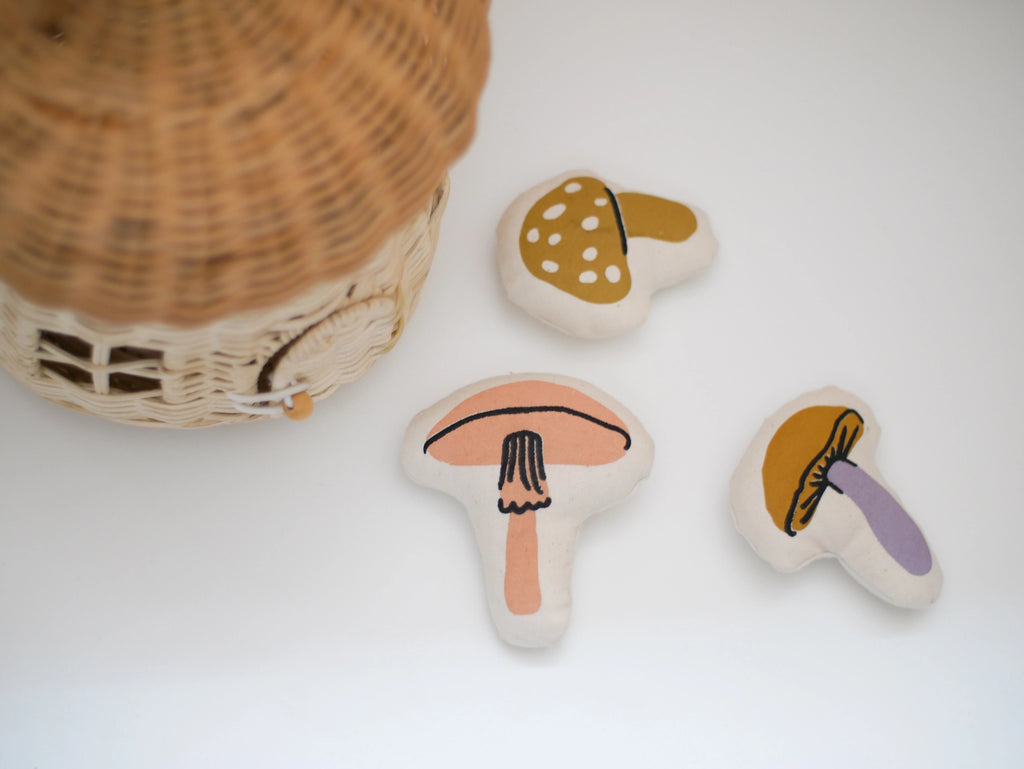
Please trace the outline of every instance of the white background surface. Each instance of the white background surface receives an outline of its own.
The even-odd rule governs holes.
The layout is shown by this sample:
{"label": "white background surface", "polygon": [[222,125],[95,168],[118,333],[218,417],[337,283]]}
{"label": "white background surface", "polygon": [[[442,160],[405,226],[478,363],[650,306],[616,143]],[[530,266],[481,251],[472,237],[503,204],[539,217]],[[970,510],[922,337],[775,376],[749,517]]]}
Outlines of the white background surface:
{"label": "white background surface", "polygon": [[[453,191],[435,263],[418,312],[397,347],[362,380],[319,405],[313,420],[180,432],[122,427],[51,406],[0,375],[0,768],[9,769],[208,767],[1018,766],[1024,749],[1024,529],[1021,181],[1024,176],[1024,6],[1014,1],[641,2],[501,0],[492,8],[493,62],[474,145],[452,171]],[[654,473],[629,502],[590,521],[578,544],[571,630],[556,648],[529,652],[504,646],[490,626],[468,518],[451,498],[412,485],[399,470],[398,447],[410,416],[458,387],[485,376],[533,369],[588,378],[633,409],[657,443]],[[794,396],[831,382],[855,392],[872,406],[884,429],[878,463],[928,537],[946,573],[945,592],[931,609],[913,614],[883,605],[829,561],[781,576],[757,558],[730,523],[727,490],[730,473],[763,418]],[[612,342],[580,342],[543,327],[505,301],[492,259],[494,225],[517,192],[561,171],[588,166],[623,185],[693,203],[708,210],[722,246],[708,273],[659,296],[646,326]]]}

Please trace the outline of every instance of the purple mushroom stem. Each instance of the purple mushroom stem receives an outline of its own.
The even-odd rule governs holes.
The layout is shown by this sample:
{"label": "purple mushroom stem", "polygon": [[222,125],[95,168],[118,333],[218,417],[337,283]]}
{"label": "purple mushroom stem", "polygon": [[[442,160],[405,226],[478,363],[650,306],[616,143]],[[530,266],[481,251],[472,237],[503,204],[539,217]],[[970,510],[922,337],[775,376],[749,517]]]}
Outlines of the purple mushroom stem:
{"label": "purple mushroom stem", "polygon": [[932,568],[932,556],[922,533],[916,524],[887,490],[859,466],[847,460],[837,460],[827,470],[827,479],[835,489],[849,496],[863,514],[876,537],[890,555],[910,574],[920,576],[927,574]]}

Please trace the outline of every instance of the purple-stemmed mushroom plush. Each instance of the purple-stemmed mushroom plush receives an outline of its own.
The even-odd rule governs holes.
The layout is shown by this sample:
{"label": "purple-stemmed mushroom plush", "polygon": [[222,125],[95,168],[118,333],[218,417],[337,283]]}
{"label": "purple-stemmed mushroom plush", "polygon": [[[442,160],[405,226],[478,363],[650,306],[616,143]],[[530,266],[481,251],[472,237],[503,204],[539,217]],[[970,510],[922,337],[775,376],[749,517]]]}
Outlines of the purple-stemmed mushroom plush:
{"label": "purple-stemmed mushroom plush", "polygon": [[873,462],[879,430],[866,404],[834,387],[802,396],[765,422],[732,479],[732,507],[737,526],[758,553],[782,571],[791,571],[820,556],[835,555],[855,578],[881,597],[899,606],[922,607],[933,603],[941,588],[943,575],[921,531],[893,493],[886,486]]}
{"label": "purple-stemmed mushroom plush", "polygon": [[461,500],[468,511],[482,555],[488,604],[498,631],[507,642],[522,646],[545,646],[561,638],[569,621],[571,569],[577,532],[584,519],[624,498],[650,471],[654,445],[638,421],[616,401],[587,383],[548,374],[493,378],[462,389],[416,416],[410,425],[403,448],[403,463],[408,474],[418,483],[445,491]]}

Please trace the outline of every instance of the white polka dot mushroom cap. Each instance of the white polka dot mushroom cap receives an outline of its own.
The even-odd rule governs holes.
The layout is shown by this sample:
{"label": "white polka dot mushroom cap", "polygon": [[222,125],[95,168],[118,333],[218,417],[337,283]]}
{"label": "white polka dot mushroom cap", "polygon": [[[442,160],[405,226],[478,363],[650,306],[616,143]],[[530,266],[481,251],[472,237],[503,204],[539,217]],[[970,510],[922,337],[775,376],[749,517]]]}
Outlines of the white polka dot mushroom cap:
{"label": "white polka dot mushroom cap", "polygon": [[624,190],[588,171],[571,171],[538,185],[519,196],[504,213],[498,228],[498,265],[509,299],[532,315],[567,334],[597,338],[623,333],[641,324],[648,316],[651,294],[706,268],[713,260],[718,248],[706,214],[700,209],[644,193]]}

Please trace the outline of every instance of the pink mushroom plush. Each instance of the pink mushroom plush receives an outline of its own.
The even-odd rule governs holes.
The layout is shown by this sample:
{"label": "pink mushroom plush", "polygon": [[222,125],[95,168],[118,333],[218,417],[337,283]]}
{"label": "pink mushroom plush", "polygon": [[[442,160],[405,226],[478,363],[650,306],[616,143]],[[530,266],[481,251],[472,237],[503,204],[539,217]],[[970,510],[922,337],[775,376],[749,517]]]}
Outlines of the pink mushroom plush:
{"label": "pink mushroom plush", "polygon": [[543,647],[561,638],[568,624],[571,600],[571,569],[578,529],[585,518],[625,498],[649,472],[653,456],[653,442],[633,415],[610,397],[585,382],[550,375],[525,375],[486,380],[459,391],[415,417],[407,432],[402,456],[406,472],[418,483],[445,491],[461,500],[469,513],[482,555],[489,608],[500,634],[512,644]]}

